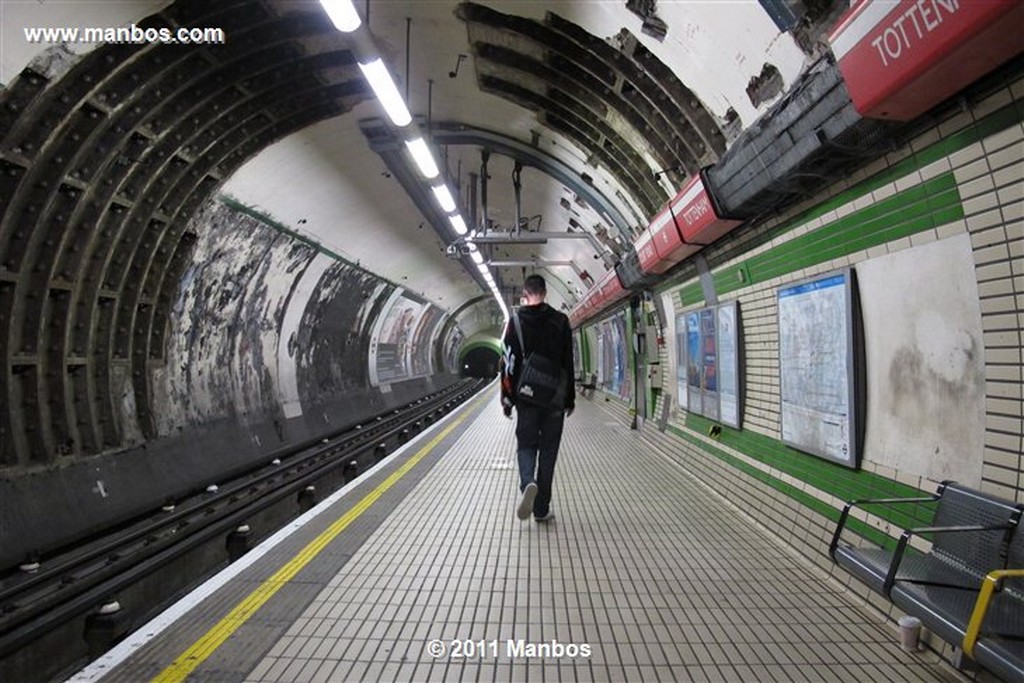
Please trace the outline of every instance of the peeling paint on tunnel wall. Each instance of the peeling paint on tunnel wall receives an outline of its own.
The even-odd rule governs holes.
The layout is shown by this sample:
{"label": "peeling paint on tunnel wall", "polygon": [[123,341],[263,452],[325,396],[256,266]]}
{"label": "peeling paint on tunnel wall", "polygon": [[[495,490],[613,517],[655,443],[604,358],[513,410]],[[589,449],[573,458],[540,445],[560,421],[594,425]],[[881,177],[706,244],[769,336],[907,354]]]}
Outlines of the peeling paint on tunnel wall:
{"label": "peeling paint on tunnel wall", "polygon": [[335,261],[329,257],[319,253],[304,271],[289,298],[283,320],[277,348],[277,366],[279,381],[280,399],[285,419],[302,415],[302,410],[298,384],[297,365],[297,341],[304,312],[311,297],[324,274]]}
{"label": "peeling paint on tunnel wall", "polygon": [[185,271],[172,312],[166,365],[153,371],[154,404],[162,408],[156,416],[158,435],[166,435],[178,429],[233,416],[244,422],[280,412],[278,366],[278,339],[287,301],[296,281],[316,255],[315,249],[216,201],[208,203],[193,219],[191,228],[199,235],[190,265]]}
{"label": "peeling paint on tunnel wall", "polygon": [[464,339],[463,333],[461,329],[456,326],[444,341],[444,351],[443,356],[446,366],[445,371],[450,372],[454,372],[458,367],[458,353]]}
{"label": "peeling paint on tunnel wall", "polygon": [[370,384],[366,370],[367,342],[373,322],[383,300],[394,291],[394,286],[355,266],[342,262],[336,262],[321,275],[319,282],[308,303],[294,342],[300,354],[297,371],[299,392],[303,399],[303,410],[312,405],[325,403],[337,395],[368,388]]}
{"label": "peeling paint on tunnel wall", "polygon": [[430,376],[445,369],[433,369],[432,346],[444,312],[358,266],[341,260],[248,209],[218,200],[208,203],[194,218],[190,227],[198,236],[190,265],[185,269],[171,316],[166,364],[153,370],[153,404],[162,407],[155,419],[160,437],[189,428],[225,420],[256,430],[261,426],[272,426],[280,440],[286,440],[287,422],[315,409],[322,428],[326,410],[344,420],[347,402],[356,401],[367,408],[380,402],[370,372],[378,363],[368,365],[374,330],[386,329],[393,356],[382,363],[389,369],[386,382]]}

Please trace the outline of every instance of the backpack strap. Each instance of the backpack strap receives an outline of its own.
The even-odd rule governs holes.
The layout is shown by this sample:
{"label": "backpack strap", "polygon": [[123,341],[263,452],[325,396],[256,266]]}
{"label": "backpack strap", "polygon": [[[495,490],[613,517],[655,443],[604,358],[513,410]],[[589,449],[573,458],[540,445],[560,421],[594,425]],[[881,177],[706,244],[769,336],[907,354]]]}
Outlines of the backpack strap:
{"label": "backpack strap", "polygon": [[521,330],[520,321],[518,315],[518,310],[512,315],[512,320],[520,346],[522,358],[525,358],[526,354],[525,346]]}

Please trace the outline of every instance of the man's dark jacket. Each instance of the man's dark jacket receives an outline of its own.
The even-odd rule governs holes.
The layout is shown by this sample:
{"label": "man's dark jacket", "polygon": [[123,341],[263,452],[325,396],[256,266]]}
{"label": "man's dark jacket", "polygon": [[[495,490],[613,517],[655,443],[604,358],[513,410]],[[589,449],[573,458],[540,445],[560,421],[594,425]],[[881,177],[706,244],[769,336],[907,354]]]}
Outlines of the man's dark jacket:
{"label": "man's dark jacket", "polygon": [[534,305],[522,306],[513,315],[518,314],[526,353],[521,349],[513,321],[509,319],[503,339],[504,351],[501,366],[501,396],[503,408],[507,411],[515,404],[514,388],[518,379],[523,360],[528,353],[535,352],[559,363],[565,371],[566,390],[564,409],[571,410],[575,408],[574,367],[571,327],[567,316],[544,303]]}

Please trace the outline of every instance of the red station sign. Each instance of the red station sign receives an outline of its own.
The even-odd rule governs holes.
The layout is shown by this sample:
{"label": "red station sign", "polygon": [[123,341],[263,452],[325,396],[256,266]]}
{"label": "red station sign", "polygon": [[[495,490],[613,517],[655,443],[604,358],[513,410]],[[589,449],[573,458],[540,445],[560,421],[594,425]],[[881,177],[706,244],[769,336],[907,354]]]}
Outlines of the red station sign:
{"label": "red station sign", "polygon": [[900,120],[913,119],[1024,50],[1024,2],[1016,0],[862,0],[847,12],[828,38],[855,107],[864,117]]}

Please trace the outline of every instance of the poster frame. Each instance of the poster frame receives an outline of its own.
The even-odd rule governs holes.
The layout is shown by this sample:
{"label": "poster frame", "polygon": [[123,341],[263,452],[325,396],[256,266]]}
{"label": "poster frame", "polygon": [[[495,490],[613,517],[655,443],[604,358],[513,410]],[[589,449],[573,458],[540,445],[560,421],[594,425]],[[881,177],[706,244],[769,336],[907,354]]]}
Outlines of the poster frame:
{"label": "poster frame", "polygon": [[[776,320],[778,336],[779,392],[779,433],[781,442],[795,449],[851,469],[858,469],[863,443],[863,371],[863,342],[857,295],[855,270],[851,267],[828,271],[780,285],[776,290]],[[792,412],[786,410],[785,387],[787,369],[784,359],[782,324],[782,297],[791,295],[784,293],[829,281],[841,277],[844,290],[842,300],[844,308],[842,318],[845,329],[846,409],[846,438],[848,446],[844,454],[832,454],[813,444],[787,438],[786,416]]]}

